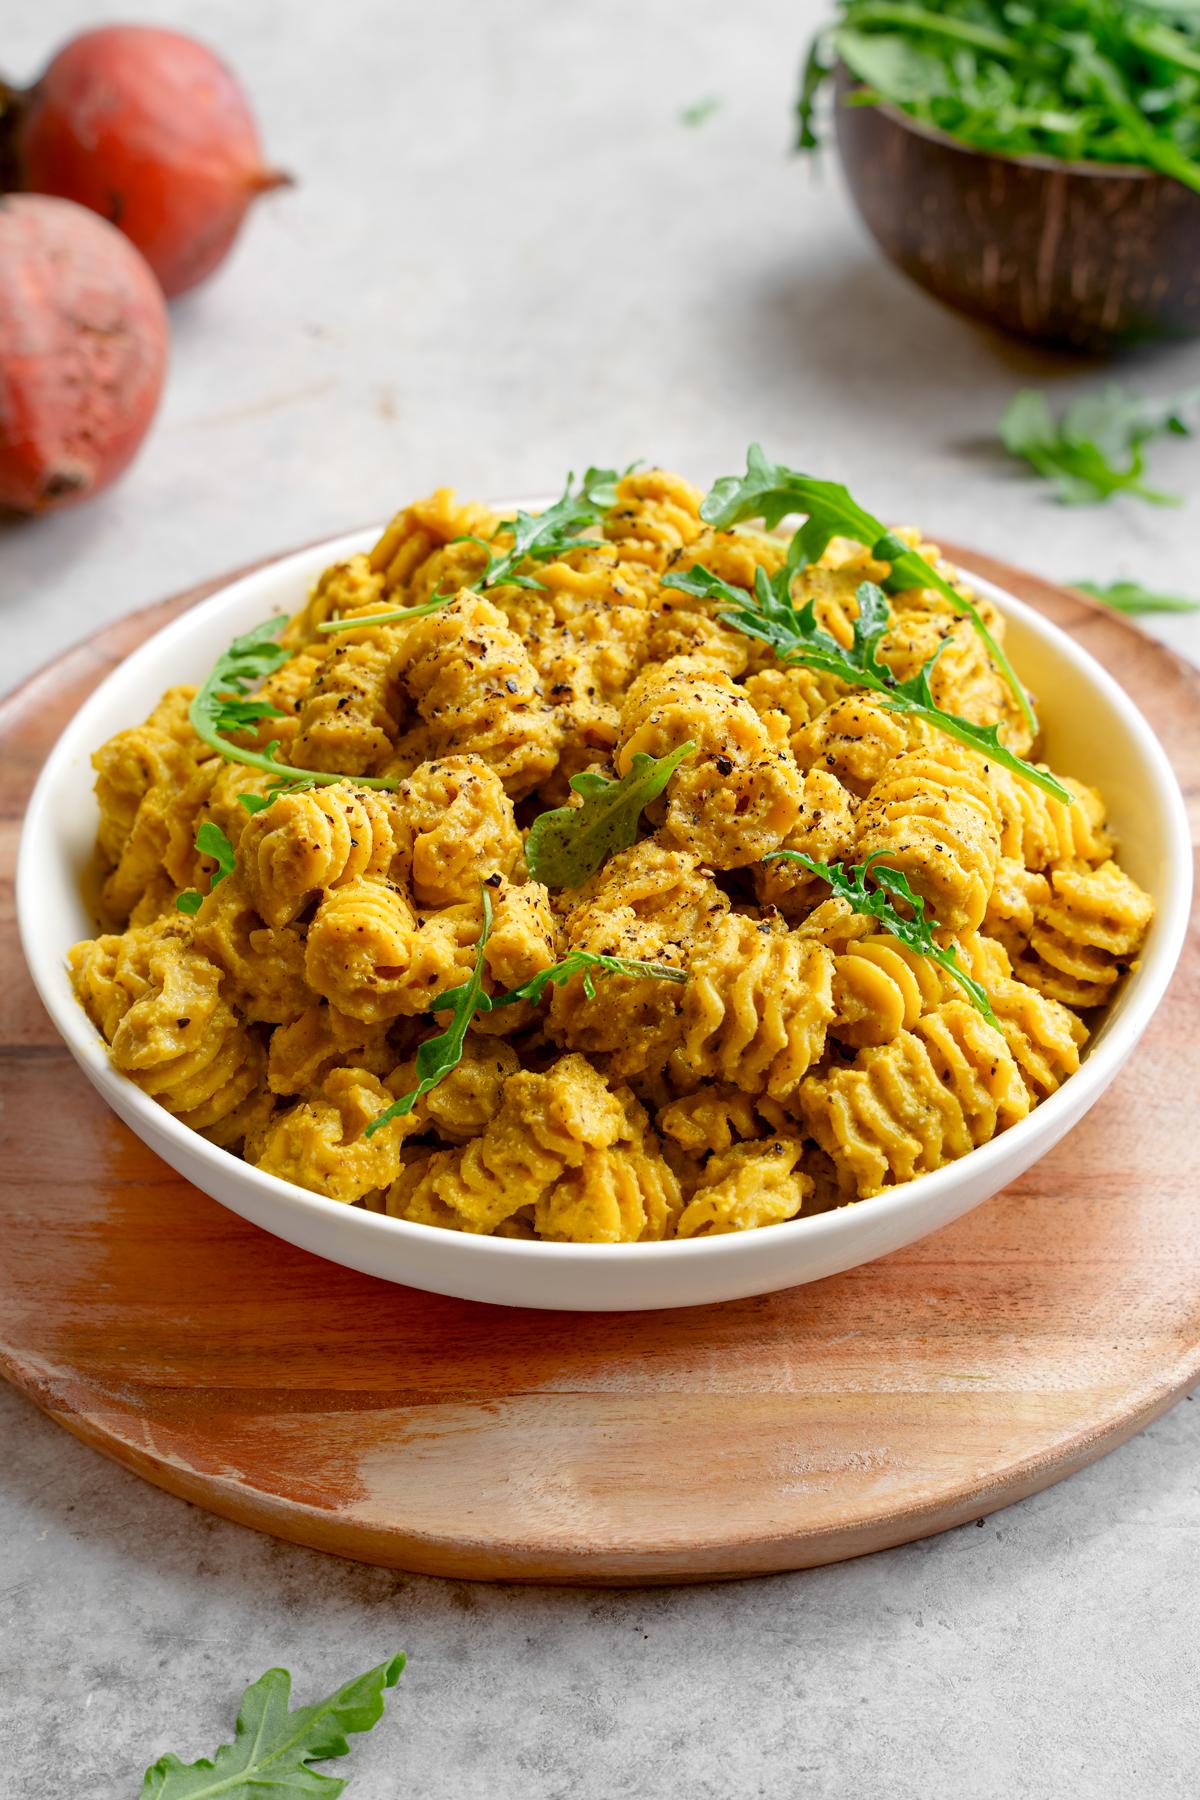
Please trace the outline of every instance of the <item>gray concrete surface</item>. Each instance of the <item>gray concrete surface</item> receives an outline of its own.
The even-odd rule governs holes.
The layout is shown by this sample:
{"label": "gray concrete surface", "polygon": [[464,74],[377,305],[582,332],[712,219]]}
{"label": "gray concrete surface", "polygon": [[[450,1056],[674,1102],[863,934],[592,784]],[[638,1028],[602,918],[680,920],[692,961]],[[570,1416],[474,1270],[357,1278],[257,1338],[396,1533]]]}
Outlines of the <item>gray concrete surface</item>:
{"label": "gray concrete surface", "polygon": [[[795,62],[819,3],[650,0],[248,4],[248,0],[126,1],[121,15],[184,25],[222,48],[255,94],[271,152],[301,183],[262,206],[221,276],[173,309],[174,359],[164,409],[139,463],[110,497],[68,516],[0,531],[6,686],[96,624],[245,559],[376,517],[437,479],[478,494],[552,488],[568,466],[646,455],[706,477],[736,466],[750,436],[820,473],[847,475],[873,508],[1065,578],[1125,575],[1196,592],[1196,450],[1177,442],[1156,455],[1155,473],[1191,496],[1190,508],[1061,510],[994,449],[993,422],[1015,386],[1037,382],[1066,397],[1105,371],[1003,342],[942,312],[875,260],[830,163],[817,175],[785,156]],[[0,1401],[0,1793],[15,1800],[126,1800],[159,1750],[198,1755],[228,1735],[241,1686],[272,1663],[287,1663],[310,1698],[401,1646],[412,1658],[386,1724],[354,1750],[354,1800],[523,1800],[884,1796],[884,1800],[1167,1800],[1195,1793],[1200,1409],[1186,1404],[1090,1472],[976,1527],[838,1569],[701,1590],[610,1595],[442,1584],[343,1565],[225,1526],[109,1467],[3,1389]],[[48,47],[96,15],[90,0],[43,0],[6,20],[6,74],[31,77]],[[1200,381],[1200,348],[1139,355],[1119,373],[1152,392]],[[711,93],[722,103],[703,127],[685,127],[679,109]],[[1200,655],[1197,621],[1178,620],[1163,633]]]}

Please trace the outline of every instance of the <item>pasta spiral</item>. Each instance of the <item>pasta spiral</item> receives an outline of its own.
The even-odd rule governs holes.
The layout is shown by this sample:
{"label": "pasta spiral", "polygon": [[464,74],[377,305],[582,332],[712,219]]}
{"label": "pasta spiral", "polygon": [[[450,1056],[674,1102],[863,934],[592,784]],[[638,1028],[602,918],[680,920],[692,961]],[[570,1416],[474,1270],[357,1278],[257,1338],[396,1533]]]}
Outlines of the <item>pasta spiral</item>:
{"label": "pasta spiral", "polygon": [[731,913],[717,921],[709,934],[697,943],[688,960],[688,982],[683,989],[681,1046],[677,1058],[690,1077],[718,1079],[751,1092],[765,1091],[773,1100],[790,1097],[822,1052],[827,1024],[834,1015],[831,991],[833,956],[825,946]]}
{"label": "pasta spiral", "polygon": [[670,779],[662,840],[686,848],[716,868],[729,869],[755,862],[782,843],[799,816],[800,777],[786,740],[786,726],[780,714],[759,715],[741,689],[726,675],[714,674],[687,658],[677,658],[644,672],[632,685],[621,716],[621,739],[616,756],[617,773],[625,775],[638,752],[661,758],[690,740],[696,748]]}
{"label": "pasta spiral", "polygon": [[510,801],[496,772],[476,755],[464,755],[423,762],[405,779],[395,796],[390,816],[395,852],[394,874],[409,885],[418,905],[440,906],[475,897],[481,880],[493,874],[509,877],[523,848]]}
{"label": "pasta spiral", "polygon": [[1028,953],[1013,960],[1016,974],[1031,986],[1068,1006],[1086,1008],[1104,1004],[1119,976],[1140,951],[1154,910],[1149,897],[1111,860],[1094,869],[1084,865],[1055,869],[1050,876],[1050,897],[1035,908]]}
{"label": "pasta spiral", "polygon": [[861,1199],[877,1193],[890,1184],[910,1180],[968,1152],[1028,1110],[1029,1098],[1005,1039],[965,1003],[953,1002],[918,1021],[915,1031],[902,1031],[889,1043],[860,1050],[853,1064],[807,1078],[798,1095],[799,1112],[810,1134],[845,1174]]}
{"label": "pasta spiral", "polygon": [[465,979],[470,972],[480,921],[479,906],[450,907],[420,923],[410,903],[393,884],[363,878],[327,892],[309,929],[306,944],[306,976],[309,986],[340,1011],[368,1023],[426,1010],[432,998]]}
{"label": "pasta spiral", "polygon": [[299,768],[356,775],[367,774],[389,756],[402,714],[394,667],[401,634],[378,627],[371,637],[349,642],[337,642],[317,666],[297,708],[298,729],[288,751],[293,764]]}
{"label": "pasta spiral", "polygon": [[244,823],[238,845],[239,867],[252,902],[267,923],[276,926],[291,923],[320,892],[386,874],[395,850],[388,805],[376,792],[339,783],[280,795]]}
{"label": "pasta spiral", "polygon": [[976,929],[983,920],[999,856],[999,838],[996,805],[978,758],[932,749],[916,749],[893,759],[870,792],[860,813],[857,855],[861,862],[876,857],[906,875],[914,890],[927,901],[931,917],[949,932]]}
{"label": "pasta spiral", "polygon": [[418,740],[429,757],[474,754],[495,771],[509,794],[517,799],[538,785],[555,768],[561,733],[552,711],[544,703],[538,674],[520,637],[510,628],[502,611],[484,597],[465,589],[451,602],[407,626],[403,655],[398,662],[404,685],[424,724]]}
{"label": "pasta spiral", "polygon": [[736,1144],[714,1155],[706,1165],[703,1176],[679,1218],[675,1234],[681,1238],[718,1235],[778,1224],[797,1216],[813,1190],[813,1179],[798,1167],[804,1151],[803,1141],[795,1137],[777,1137],[760,1142]]}
{"label": "pasta spiral", "polygon": [[368,1139],[364,1128],[391,1103],[392,1095],[373,1074],[363,1068],[341,1067],[328,1072],[318,1094],[279,1114],[249,1142],[250,1159],[260,1170],[348,1205],[372,1191],[386,1189],[398,1176],[402,1138],[415,1127],[411,1120],[396,1118]]}
{"label": "pasta spiral", "polygon": [[659,570],[665,569],[671,557],[694,541],[704,529],[699,515],[702,493],[681,477],[656,468],[628,472],[616,483],[616,502],[604,519],[604,538],[618,545],[622,558],[631,562],[644,562]]}

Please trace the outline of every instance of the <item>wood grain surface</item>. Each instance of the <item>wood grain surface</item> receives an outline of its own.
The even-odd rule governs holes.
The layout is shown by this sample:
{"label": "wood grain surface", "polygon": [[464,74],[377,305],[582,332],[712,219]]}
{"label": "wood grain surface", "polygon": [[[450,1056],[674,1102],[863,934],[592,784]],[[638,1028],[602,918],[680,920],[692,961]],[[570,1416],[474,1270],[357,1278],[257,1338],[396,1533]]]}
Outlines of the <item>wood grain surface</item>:
{"label": "wood grain surface", "polygon": [[[1018,1184],[949,1228],[884,1260],[810,1287],[710,1308],[639,1315],[556,1315],[483,1307],[396,1287],[321,1261],[257,1231],[178,1178],[109,1113],[62,1048],[28,981],[12,924],[12,874],[20,821],[34,776],[58,730],[109,668],[159,626],[217,586],[215,582],[110,627],[33,679],[0,709],[0,1055],[4,1092],[0,1170],[0,1367],[36,1404],[80,1438],[164,1488],[235,1520],[322,1550],[381,1564],[458,1577],[604,1583],[687,1581],[817,1565],[917,1538],[985,1514],[1067,1475],[1130,1435],[1200,1379],[1200,1208],[1187,1139],[1199,1078],[1200,953],[1194,928],[1176,981],[1133,1061],[1089,1118]],[[1196,813],[1200,782],[1200,676],[1126,622],[1069,593],[966,550],[948,553],[1024,597],[1071,631],[1120,678],[1156,724]]]}

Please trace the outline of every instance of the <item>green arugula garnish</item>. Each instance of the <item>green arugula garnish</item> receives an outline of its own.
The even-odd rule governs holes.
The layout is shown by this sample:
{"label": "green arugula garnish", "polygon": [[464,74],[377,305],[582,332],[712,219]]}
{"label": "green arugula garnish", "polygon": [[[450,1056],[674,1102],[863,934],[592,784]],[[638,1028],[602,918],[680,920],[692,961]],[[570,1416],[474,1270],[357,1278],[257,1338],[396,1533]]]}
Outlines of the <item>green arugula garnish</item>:
{"label": "green arugula garnish", "polygon": [[1077,399],[1056,420],[1045,395],[1037,390],[1022,390],[1013,398],[998,424],[1001,441],[1013,456],[1024,459],[1045,479],[1053,484],[1059,502],[1072,505],[1096,504],[1123,493],[1157,505],[1178,505],[1180,497],[1151,487],[1144,482],[1146,443],[1165,435],[1191,436],[1189,413],[1200,400],[1198,393],[1189,392],[1172,401],[1156,402],[1132,396],[1116,384],[1109,384],[1102,392]]}
{"label": "green arugula garnish", "polygon": [[1147,589],[1135,581],[1126,579],[1107,584],[1101,584],[1085,580],[1076,581],[1073,586],[1117,611],[1133,616],[1160,613],[1188,614],[1200,611],[1200,600]]}
{"label": "green arugula garnish", "polygon": [[661,759],[636,752],[629,772],[619,780],[592,769],[572,776],[569,785],[583,800],[580,806],[569,805],[543,812],[534,821],[526,839],[526,862],[533,877],[551,888],[575,888],[597,871],[607,856],[636,842],[642,810],[660,795],[681,762],[695,750],[690,741]]}
{"label": "green arugula garnish", "polygon": [[519,509],[514,518],[503,520],[496,530],[511,534],[513,541],[509,549],[498,553],[491,542],[468,533],[452,542],[471,542],[483,549],[488,559],[483,573],[469,585],[480,592],[501,585],[537,589],[544,586],[533,577],[516,572],[524,561],[540,562],[553,560],[576,546],[581,533],[598,523],[615,501],[620,471],[589,467],[576,489],[574,474],[569,472],[562,497],[544,511],[535,515]]}
{"label": "green arugula garnish", "polygon": [[[939,946],[931,934],[939,928],[936,921],[927,920],[924,899],[913,891],[905,875],[873,858],[860,865],[826,864],[799,852],[784,849],[767,854],[762,861],[784,859],[795,862],[830,885],[833,895],[846,901],[856,913],[874,918],[884,930],[910,949],[941,967],[961,988],[990,1024],[997,1025],[986,991],[959,963],[955,945]],[[911,916],[896,910],[897,900],[911,909]],[[868,878],[876,884],[873,889],[866,887]]]}
{"label": "green arugula garnish", "polygon": [[[232,843],[222,828],[211,821],[205,821],[200,825],[195,838],[195,847],[201,853],[214,859],[218,866],[210,881],[209,893],[236,868],[236,858]],[[175,902],[176,909],[184,914],[193,915],[198,912],[204,897],[195,889],[187,889],[178,895]]]}
{"label": "green arugula garnish", "polygon": [[249,688],[280,668],[292,653],[276,641],[287,622],[286,615],[275,615],[234,640],[218,659],[189,706],[189,720],[197,735],[226,759],[276,776],[276,792],[351,781],[357,786],[393,790],[400,785],[398,780],[360,776],[350,777],[340,773],[292,769],[278,760],[279,740],[272,740],[263,753],[231,744],[228,734],[248,729],[263,720],[287,717],[280,709],[251,695]]}
{"label": "green arugula garnish", "polygon": [[679,114],[679,121],[686,126],[694,128],[704,125],[720,108],[722,103],[719,96],[711,94],[681,108]]}
{"label": "green arugula garnish", "polygon": [[234,1741],[219,1748],[213,1756],[185,1765],[174,1754],[163,1755],[146,1772],[139,1800],[267,1800],[336,1800],[348,1784],[347,1778],[324,1775],[311,1765],[349,1753],[348,1734],[370,1731],[384,1713],[384,1690],[395,1686],[405,1663],[404,1655],[398,1655],[350,1681],[323,1702],[289,1711],[291,1677],[281,1667],[269,1670],[245,1690],[239,1710]]}
{"label": "green arugula garnish", "polygon": [[888,4],[876,0],[839,0],[837,18],[817,33],[806,63],[797,107],[800,149],[816,146],[815,105],[820,88],[840,60],[862,86],[847,96],[850,104],[890,103],[924,124],[977,148],[1009,155],[1042,155],[1069,161],[1085,159],[1153,168],[1195,189],[1200,186],[1200,10],[1192,0],[1117,3],[1113,0],[1052,0],[1037,6],[1008,0],[949,0]]}
{"label": "green arugula garnish", "polygon": [[494,997],[483,992],[484,954],[492,923],[491,895],[483,888],[483,921],[471,977],[431,1001],[427,1010],[434,1012],[451,1011],[451,1020],[444,1030],[421,1044],[416,1055],[417,1086],[394,1102],[365,1127],[368,1138],[394,1118],[408,1115],[415,1104],[461,1062],[465,1034],[474,1017],[526,1001],[541,1002],[549,986],[559,986],[582,972],[584,992],[590,1000],[595,997],[594,977],[617,975],[654,978],[681,984],[687,980],[686,971],[662,964],[595,953],[580,949],[569,952],[562,960],[516,988]]}
{"label": "green arugula garnish", "polygon": [[485,885],[482,890],[482,924],[472,972],[466,981],[447,991],[430,1004],[430,1011],[450,1010],[451,1019],[443,1031],[424,1041],[418,1048],[416,1056],[417,1087],[396,1100],[366,1126],[364,1135],[369,1138],[393,1119],[408,1115],[417,1101],[435,1086],[461,1062],[466,1031],[477,1012],[489,1010],[491,1004],[483,990],[485,948],[490,934],[493,917],[490,893]]}
{"label": "green arugula garnish", "polygon": [[701,564],[683,574],[666,578],[663,584],[719,603],[722,620],[771,647],[781,662],[802,664],[835,675],[851,685],[872,690],[888,710],[921,719],[944,734],[1009,769],[1066,804],[1072,804],[1072,795],[1053,775],[1016,755],[1000,741],[998,725],[983,726],[941,709],[934,701],[929,678],[946,641],[915,675],[902,682],[878,656],[878,646],[890,627],[889,609],[883,592],[875,583],[862,582],[856,591],[859,611],[853,627],[853,644],[847,649],[818,625],[813,599],[798,610],[793,606],[786,585],[757,567],[754,594],[726,583]]}
{"label": "green arugula garnish", "polygon": [[414,606],[398,608],[357,616],[339,618],[319,624],[316,631],[326,634],[377,626],[428,615],[439,610],[455,597],[453,591],[440,592],[428,601]]}
{"label": "green arugula garnish", "polygon": [[[805,513],[805,523],[793,534],[784,568],[772,579],[777,598],[789,602],[792,579],[801,569],[818,562],[834,537],[845,537],[866,547],[874,559],[891,564],[884,586],[889,593],[914,588],[932,588],[948,599],[958,614],[970,620],[1009,686],[1032,734],[1037,732],[1035,712],[1006,655],[971,600],[948,581],[927,560],[858,504],[844,485],[815,478],[768,459],[759,444],[749,446],[745,475],[720,478],[701,504],[701,518],[721,531],[746,520],[760,518],[771,531],[790,513]],[[679,587],[679,577],[666,577],[662,585]]]}

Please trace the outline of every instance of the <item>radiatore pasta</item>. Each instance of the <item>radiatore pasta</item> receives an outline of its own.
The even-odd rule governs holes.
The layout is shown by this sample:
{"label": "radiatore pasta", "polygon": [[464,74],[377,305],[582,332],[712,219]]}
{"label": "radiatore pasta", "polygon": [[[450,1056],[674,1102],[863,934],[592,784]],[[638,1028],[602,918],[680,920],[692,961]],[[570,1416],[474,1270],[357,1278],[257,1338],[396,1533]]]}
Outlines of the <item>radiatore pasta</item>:
{"label": "radiatore pasta", "polygon": [[[518,554],[526,527],[440,490],[400,511],[373,550],[328,568],[284,631],[250,713],[219,741],[194,729],[184,687],[96,752],[98,934],[70,952],[75,989],[120,1071],[184,1123],[262,1170],[332,1199],[439,1229],[583,1243],[633,1243],[755,1229],[870,1198],[963,1156],[1020,1120],[1076,1070],[1090,1030],[1141,949],[1154,907],[1117,859],[1101,796],[1069,775],[1066,799],[938,728],[938,710],[999,733],[1017,759],[1039,753],[1025,713],[976,622],[939,587],[890,592],[878,663],[903,683],[927,668],[932,703],[915,717],[830,669],[782,659],[714,598],[664,584],[699,569],[750,597],[764,577],[788,581],[784,540],[750,526],[716,529],[685,479],[654,468],[625,474],[580,526]],[[680,752],[674,772],[571,885],[552,885],[528,835],[535,820],[621,779]],[[855,646],[861,586],[889,575],[869,549],[837,537],[796,572],[789,592],[836,648]],[[936,960],[831,887],[833,867],[892,870],[931,926]],[[888,553],[919,549],[949,584],[959,580],[912,531]],[[431,1054],[470,1001],[453,1053]],[[1003,619],[976,600],[985,628],[1002,641]],[[228,844],[221,864],[196,847]]]}

